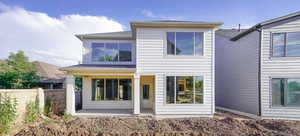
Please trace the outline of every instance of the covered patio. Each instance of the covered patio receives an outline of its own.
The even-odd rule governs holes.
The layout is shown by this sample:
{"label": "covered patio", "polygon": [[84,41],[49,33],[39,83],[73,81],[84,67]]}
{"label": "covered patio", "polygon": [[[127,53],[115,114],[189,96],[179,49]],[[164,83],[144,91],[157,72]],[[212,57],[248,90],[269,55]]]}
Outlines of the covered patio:
{"label": "covered patio", "polygon": [[[141,99],[141,76],[135,73],[135,65],[104,65],[92,64],[94,65],[86,64],[77,65],[64,68],[62,69],[68,72],[66,79],[66,98],[67,104],[66,108],[67,113],[74,115],[92,115],[99,116],[114,115],[119,116],[140,115],[142,110],[142,115],[149,115],[153,113],[153,109],[145,109],[141,110],[141,103],[143,102]],[[83,78],[82,101],[82,109],[75,112],[75,101],[74,86],[75,82],[74,77],[78,76]],[[130,92],[128,91],[130,88]]]}

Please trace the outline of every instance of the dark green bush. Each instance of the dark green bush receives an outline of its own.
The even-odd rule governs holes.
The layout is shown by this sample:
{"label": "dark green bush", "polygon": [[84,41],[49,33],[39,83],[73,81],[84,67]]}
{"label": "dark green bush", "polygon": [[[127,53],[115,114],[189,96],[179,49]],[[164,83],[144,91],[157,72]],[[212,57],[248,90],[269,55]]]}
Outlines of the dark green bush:
{"label": "dark green bush", "polygon": [[4,134],[8,133],[13,123],[17,116],[16,111],[17,113],[17,100],[15,99],[13,99],[5,94],[0,94],[0,134]]}

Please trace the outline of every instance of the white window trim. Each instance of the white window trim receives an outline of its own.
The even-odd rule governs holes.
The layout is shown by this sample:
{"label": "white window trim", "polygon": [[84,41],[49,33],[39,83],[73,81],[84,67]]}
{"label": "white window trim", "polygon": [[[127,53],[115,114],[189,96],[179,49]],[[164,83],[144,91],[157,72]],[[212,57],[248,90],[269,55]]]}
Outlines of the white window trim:
{"label": "white window trim", "polygon": [[300,76],[271,76],[273,77],[269,77],[269,101],[270,99],[269,103],[269,107],[272,109],[294,109],[299,110],[300,108],[300,106],[274,106],[272,102],[273,100],[273,90],[272,83],[272,79],[294,79],[292,78],[300,79]]}
{"label": "white window trim", "polygon": [[[84,62],[87,64],[135,64],[136,62],[136,43],[134,41],[130,40],[89,40],[84,44],[86,44],[89,51],[87,52],[86,53],[88,58],[87,61]],[[132,45],[131,48],[131,61],[93,61],[92,58],[92,51],[93,53],[92,44],[95,43],[105,43],[103,44],[108,43],[130,43]]]}
{"label": "white window trim", "polygon": [[[164,55],[165,57],[176,58],[190,58],[199,57],[201,58],[205,56],[205,42],[206,32],[204,31],[173,31],[169,30],[171,31],[166,31],[164,37]],[[190,32],[194,33],[194,50],[193,55],[176,55],[176,33],[179,32]],[[175,50],[174,55],[168,54],[167,51],[167,33],[169,32],[174,32],[175,34]],[[203,35],[202,46],[203,44],[202,49],[202,55],[196,55],[195,50],[195,33],[202,33]]]}
{"label": "white window trim", "polygon": [[[198,106],[196,105],[201,106],[205,105],[205,77],[202,73],[201,75],[196,74],[198,75],[192,74],[194,75],[188,74],[166,74],[164,78],[164,83],[165,81],[164,88],[164,105],[169,106]],[[194,99],[194,103],[190,104],[177,104],[176,101],[176,76],[192,76],[193,78],[193,81],[195,82],[195,79],[194,77],[199,76],[203,78],[203,103],[195,103],[195,98]],[[167,77],[169,76],[174,76],[175,80],[174,89],[175,89],[174,96],[174,102],[176,103],[171,104],[173,103],[167,103]],[[194,86],[194,94],[193,96],[195,97],[195,83],[194,84],[193,82]]]}
{"label": "white window trim", "polygon": [[[91,80],[93,83],[93,80],[98,79],[104,79],[104,100],[96,101],[97,100],[92,100],[92,96],[93,86],[91,88],[91,92],[90,101],[93,102],[99,103],[104,102],[124,102],[129,101],[129,102],[133,101],[133,95],[134,91],[133,84],[133,79],[131,78],[114,78],[104,77],[102,78],[91,78]],[[110,100],[106,100],[106,79],[118,79],[118,100]],[[131,81],[131,99],[129,100],[119,100],[120,99],[119,96],[119,80],[122,79],[130,79]],[[92,83],[90,84],[93,85]]]}
{"label": "white window trim", "polygon": [[[112,44],[117,44],[118,56],[118,61],[94,61],[93,59],[93,55],[91,54],[91,60],[93,62],[116,62],[114,63],[123,62],[132,62],[133,57],[132,59],[133,54],[132,50],[133,46],[130,42],[131,46],[131,60],[129,61],[120,61],[120,44],[121,44],[126,42],[102,42],[104,45],[104,52],[106,52],[107,46],[107,44],[114,43]],[[93,50],[93,43],[102,43],[100,42],[92,42],[91,44],[91,48],[92,52],[91,52],[92,54]]]}
{"label": "white window trim", "polygon": [[[270,56],[269,55],[270,59],[272,59],[291,58],[293,59],[298,58],[300,59],[300,55],[298,56],[289,56],[285,55],[287,54],[287,44],[286,46],[287,40],[287,33],[300,33],[300,31],[279,31],[277,32],[270,32]],[[273,34],[284,34],[284,56],[273,56]]]}

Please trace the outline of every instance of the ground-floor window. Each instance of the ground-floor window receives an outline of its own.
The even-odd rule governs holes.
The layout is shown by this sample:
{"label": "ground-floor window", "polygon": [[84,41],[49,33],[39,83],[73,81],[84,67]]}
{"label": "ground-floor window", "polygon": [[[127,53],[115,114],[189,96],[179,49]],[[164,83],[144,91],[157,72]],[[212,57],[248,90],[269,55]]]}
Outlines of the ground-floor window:
{"label": "ground-floor window", "polygon": [[92,79],[92,100],[94,101],[113,100],[131,100],[132,88],[132,83],[131,79]]}
{"label": "ground-floor window", "polygon": [[300,105],[300,78],[273,78],[272,81],[272,105],[274,106],[278,106],[295,107],[299,107]]}
{"label": "ground-floor window", "polygon": [[143,88],[142,87],[143,91],[143,99],[148,100],[149,99],[150,89],[150,85],[146,84],[145,84],[142,86]]}
{"label": "ground-floor window", "polygon": [[201,76],[167,76],[166,81],[167,82],[166,87],[166,103],[169,104],[202,104],[203,102],[203,77]]}

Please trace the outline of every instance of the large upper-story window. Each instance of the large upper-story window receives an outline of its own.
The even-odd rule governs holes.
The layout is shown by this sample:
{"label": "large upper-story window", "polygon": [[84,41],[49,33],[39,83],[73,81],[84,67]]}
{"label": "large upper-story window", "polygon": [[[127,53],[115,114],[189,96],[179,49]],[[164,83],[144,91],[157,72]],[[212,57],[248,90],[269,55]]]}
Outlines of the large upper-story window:
{"label": "large upper-story window", "polygon": [[203,55],[203,43],[204,36],[203,32],[167,32],[167,54],[170,55]]}
{"label": "large upper-story window", "polygon": [[203,104],[203,77],[199,76],[167,76],[166,81],[167,79],[166,94],[166,103],[169,104]]}
{"label": "large upper-story window", "polygon": [[273,78],[272,81],[272,105],[275,106],[294,107],[300,107],[300,78],[297,79],[293,78]]}
{"label": "large upper-story window", "polygon": [[273,33],[272,36],[272,56],[277,57],[294,56],[300,56],[300,32],[290,32],[286,33]]}
{"label": "large upper-story window", "polygon": [[132,55],[132,44],[130,43],[92,43],[92,61],[95,62],[115,62],[119,61],[123,62],[127,62],[131,61]]}

